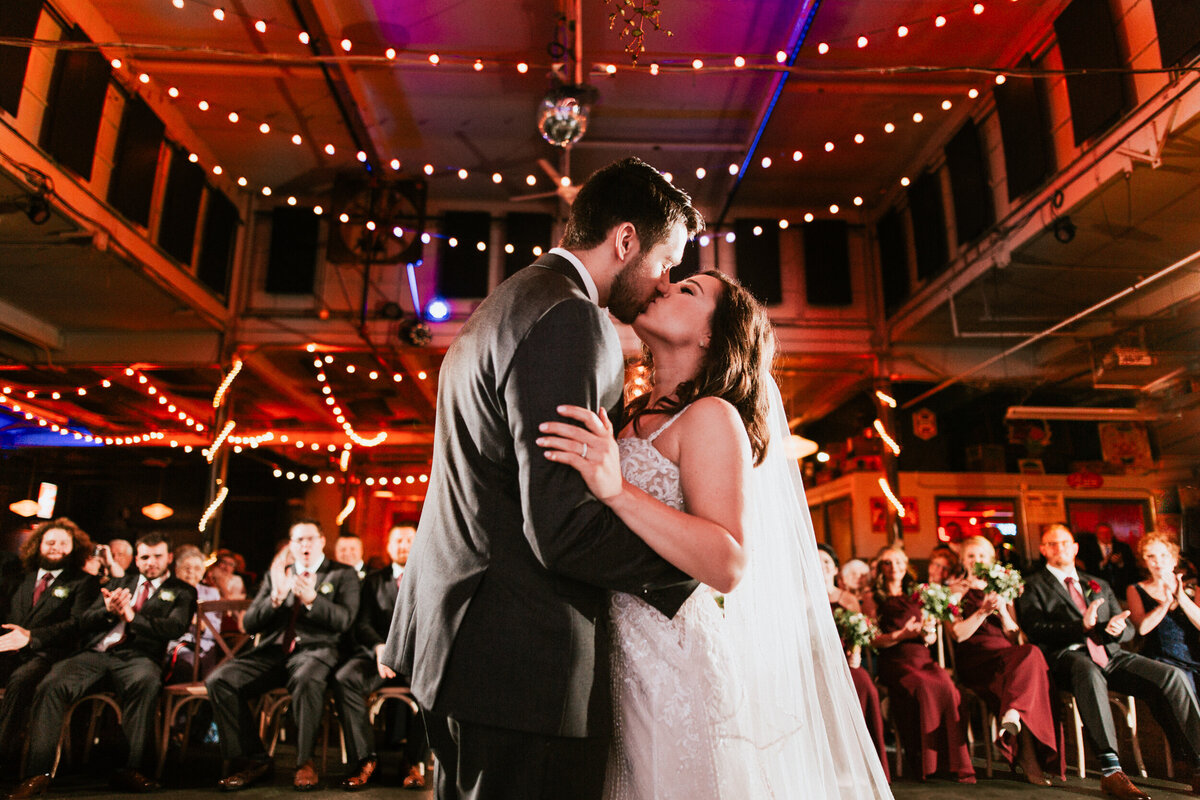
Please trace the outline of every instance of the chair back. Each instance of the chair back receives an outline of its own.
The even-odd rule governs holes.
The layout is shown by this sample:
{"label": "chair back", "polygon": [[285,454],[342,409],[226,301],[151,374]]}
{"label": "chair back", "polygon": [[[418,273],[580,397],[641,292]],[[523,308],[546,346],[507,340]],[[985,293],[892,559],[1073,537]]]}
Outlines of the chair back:
{"label": "chair back", "polygon": [[[220,650],[220,657],[214,667],[219,665],[234,657],[251,638],[241,630],[240,620],[242,615],[250,605],[250,598],[233,600],[201,601],[197,603],[197,610],[194,620],[194,634],[197,651],[196,657],[193,661],[193,669],[192,682],[198,682],[201,662],[200,649],[205,631],[210,631],[216,647]],[[228,615],[234,616],[239,622],[237,630],[231,631],[222,630],[220,622]]]}

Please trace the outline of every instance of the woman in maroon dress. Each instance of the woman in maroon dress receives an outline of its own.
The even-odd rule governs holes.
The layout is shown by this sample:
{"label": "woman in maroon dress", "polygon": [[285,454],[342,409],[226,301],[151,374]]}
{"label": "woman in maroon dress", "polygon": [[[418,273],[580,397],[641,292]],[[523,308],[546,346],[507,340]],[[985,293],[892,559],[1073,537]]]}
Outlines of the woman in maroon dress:
{"label": "woman in maroon dress", "polygon": [[[876,748],[885,776],[890,784],[891,779],[884,741],[884,728],[878,691],[869,673],[861,666],[861,651],[857,648],[846,653],[853,683],[859,699],[869,733]],[[831,546],[818,543],[819,557],[826,582],[827,591],[832,609],[841,608],[851,612],[860,612],[860,605],[855,594],[838,587],[839,562]]]}
{"label": "woman in maroon dress", "polygon": [[924,779],[940,771],[949,772],[959,783],[975,783],[976,779],[967,746],[963,722],[959,714],[960,696],[949,674],[933,660],[928,646],[936,640],[935,622],[924,615],[919,598],[915,596],[916,580],[908,570],[908,558],[902,550],[888,549],[881,555],[872,604],[880,634],[875,641],[878,652],[878,676],[889,692],[891,712],[911,763],[919,764],[918,776]]}
{"label": "woman in maroon dress", "polygon": [[974,566],[979,563],[990,565],[995,561],[995,548],[985,537],[976,536],[963,541],[962,559],[971,587],[960,603],[964,617],[951,625],[958,679],[984,700],[990,711],[1000,718],[1000,732],[994,744],[1009,764],[1020,763],[1027,781],[1035,785],[1050,785],[1041,765],[1054,763],[1058,757],[1055,716],[1053,712],[1049,669],[1041,650],[1034,645],[1021,642],[1021,633],[1011,604],[995,593],[984,593],[984,581],[974,576]]}

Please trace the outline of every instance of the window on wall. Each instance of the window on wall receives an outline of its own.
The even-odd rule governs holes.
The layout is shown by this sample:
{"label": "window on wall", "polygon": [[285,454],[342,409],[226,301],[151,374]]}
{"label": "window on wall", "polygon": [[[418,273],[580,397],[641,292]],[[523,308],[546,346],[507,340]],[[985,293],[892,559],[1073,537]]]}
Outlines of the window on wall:
{"label": "window on wall", "polygon": [[936,499],[937,531],[939,542],[956,543],[972,536],[983,536],[996,545],[1003,541],[1017,542],[1016,500],[1010,499],[981,498],[940,498]]}
{"label": "window on wall", "polygon": [[879,261],[885,311],[890,315],[909,297],[911,289],[909,273],[907,243],[904,226],[904,217],[898,209],[892,209],[880,218],[876,227],[876,238],[879,249]]}
{"label": "window on wall", "polygon": [[[111,65],[98,51],[61,49],[56,57],[47,106],[38,144],[48,155],[86,180],[90,180],[93,167],[94,153],[111,74]],[[64,34],[64,40],[71,42],[90,42],[78,27]]]}
{"label": "window on wall", "polygon": [[764,305],[777,305],[782,302],[782,287],[780,271],[780,248],[778,220],[742,218],[734,222],[735,246],[735,256],[738,280]]}
{"label": "window on wall", "polygon": [[1065,500],[1069,527],[1077,535],[1084,533],[1094,533],[1098,524],[1108,524],[1113,530],[1114,537],[1133,546],[1150,527],[1152,523],[1149,503],[1144,499],[1133,498],[1123,499],[1070,499]]}
{"label": "window on wall", "polygon": [[936,276],[945,270],[949,262],[948,246],[940,177],[934,172],[926,172],[914,181],[907,190],[909,207],[913,226],[918,278],[926,280]]}
{"label": "window on wall", "polygon": [[946,146],[944,150],[951,186],[958,245],[967,244],[985,233],[995,220],[985,157],[978,129],[973,120],[968,119]]}
{"label": "window on wall", "polygon": [[[0,108],[12,115],[17,115],[28,64],[30,47],[0,46]],[[34,37],[42,6],[42,0],[2,0],[3,12],[0,16],[0,38],[30,39]]]}
{"label": "window on wall", "polygon": [[184,265],[191,265],[198,218],[205,180],[203,169],[196,164],[190,162],[186,153],[181,149],[177,148],[173,151],[159,226],[158,244],[173,258]]}
{"label": "window on wall", "polygon": [[1200,55],[1200,4],[1193,0],[1151,0],[1157,31],[1157,38],[1162,65],[1168,67],[1183,65],[1188,63]]}
{"label": "window on wall", "polygon": [[108,193],[108,201],[128,219],[144,227],[148,227],[153,193],[164,132],[164,125],[140,97],[130,96],[126,101],[118,137],[111,180]]}
{"label": "window on wall", "polygon": [[805,225],[803,231],[807,303],[814,306],[850,306],[853,300],[850,266],[848,225],[842,220],[819,220]]}
{"label": "window on wall", "polygon": [[[994,88],[994,96],[1001,129],[1009,201],[1014,200],[1038,187],[1055,172],[1056,162],[1048,121],[1045,81],[1040,79],[1009,76],[1005,83]],[[1037,67],[1027,55],[1018,65],[1021,70],[1029,70]]]}
{"label": "window on wall", "polygon": [[1067,74],[1066,80],[1075,144],[1079,145],[1109,129],[1132,105],[1129,86],[1121,70],[1125,65],[1118,45],[1116,28],[1108,0],[1073,0],[1055,21],[1054,27],[1064,68],[1068,70],[1088,70],[1084,73]]}

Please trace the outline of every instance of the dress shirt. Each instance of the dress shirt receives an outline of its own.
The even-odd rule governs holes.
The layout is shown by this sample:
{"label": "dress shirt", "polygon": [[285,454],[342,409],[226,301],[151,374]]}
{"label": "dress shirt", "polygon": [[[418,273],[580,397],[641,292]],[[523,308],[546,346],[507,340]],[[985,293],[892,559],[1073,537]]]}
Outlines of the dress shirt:
{"label": "dress shirt", "polygon": [[[105,652],[111,647],[119,643],[125,638],[126,630],[126,622],[123,616],[105,638],[94,647],[97,652]],[[151,587],[146,599],[148,601],[167,577],[166,573],[155,580],[149,581]],[[134,603],[148,580],[143,576],[141,576],[132,594]]]}
{"label": "dress shirt", "polygon": [[558,247],[554,247],[549,250],[549,253],[559,256],[569,261],[579,273],[585,285],[586,290],[589,297],[593,303],[599,304],[598,290],[591,275],[576,255],[565,249]]}

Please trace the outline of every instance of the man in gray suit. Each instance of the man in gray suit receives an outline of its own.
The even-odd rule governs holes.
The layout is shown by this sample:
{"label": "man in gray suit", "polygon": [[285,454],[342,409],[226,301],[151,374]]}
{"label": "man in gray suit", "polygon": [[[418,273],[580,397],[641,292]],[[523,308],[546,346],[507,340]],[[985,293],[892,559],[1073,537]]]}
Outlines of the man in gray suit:
{"label": "man in gray suit", "polygon": [[433,465],[428,493],[382,661],[412,678],[411,688],[423,708],[431,746],[439,761],[438,798],[600,798],[612,724],[609,669],[608,589],[639,594],[669,617],[696,585],[656,555],[587,490],[577,471],[547,460],[536,443],[539,424],[559,418],[556,409],[562,403],[607,410],[619,424],[624,374],[621,347],[604,307],[620,320],[630,323],[669,281],[669,269],[680,262],[687,239],[704,225],[689,199],[646,163],[632,157],[599,170],[579,189],[561,245],[503,283],[477,309],[445,356],[440,375]]}

